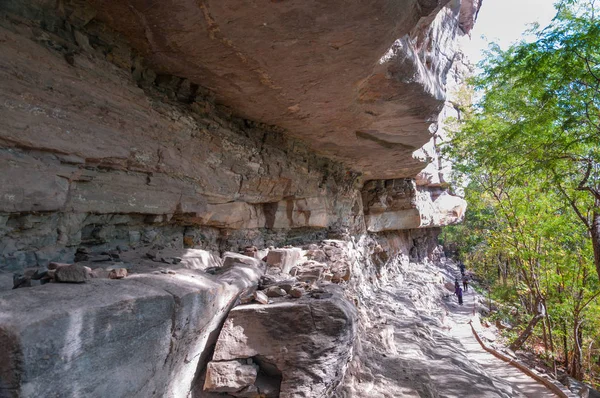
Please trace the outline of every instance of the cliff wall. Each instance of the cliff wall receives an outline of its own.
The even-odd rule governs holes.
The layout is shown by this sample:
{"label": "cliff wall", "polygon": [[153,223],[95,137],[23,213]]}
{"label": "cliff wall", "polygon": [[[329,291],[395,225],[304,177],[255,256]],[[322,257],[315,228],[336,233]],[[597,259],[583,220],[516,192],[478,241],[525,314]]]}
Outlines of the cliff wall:
{"label": "cliff wall", "polygon": [[[440,192],[431,194],[426,186],[411,190],[406,209],[413,221],[403,222],[409,216],[380,208],[363,210],[363,198],[377,195],[369,190],[386,182],[364,184],[370,173],[360,166],[365,160],[383,168],[386,161],[364,143],[351,144],[356,155],[336,161],[314,149],[319,142],[281,127],[237,117],[219,93],[200,85],[208,82],[164,73],[156,60],[145,58],[100,16],[112,9],[108,3],[97,9],[85,2],[41,2],[3,2],[2,26],[0,134],[1,151],[0,218],[0,268],[17,271],[27,266],[45,266],[51,261],[71,261],[79,245],[103,249],[156,244],[171,247],[198,247],[218,251],[237,250],[249,245],[265,246],[320,237],[425,227],[436,227],[459,220],[465,205],[454,199],[448,204],[438,200]],[[457,33],[456,3],[436,7],[430,19],[419,19],[413,34],[404,36],[404,51],[395,43],[385,62],[391,67],[409,66],[417,68],[445,47]],[[446,63],[434,72],[411,75],[415,86],[433,91],[443,104],[443,81],[452,59],[443,57]],[[413,161],[414,155],[399,156],[398,148],[388,148],[393,152],[396,176]],[[238,99],[247,98],[247,106],[267,99],[242,92]],[[313,117],[302,118],[314,133]],[[430,140],[431,135],[426,128],[418,134]],[[378,89],[402,92],[399,87],[382,87]],[[422,50],[424,39],[436,44]],[[333,102],[345,100],[331,92]],[[421,94],[405,97],[408,104]],[[344,146],[352,141],[335,138]],[[223,60],[219,68],[226,70],[228,63]],[[366,226],[363,213],[371,214]]]}
{"label": "cliff wall", "polygon": [[[437,150],[420,148],[434,139],[438,115],[445,103],[446,77],[457,54],[453,38],[467,32],[474,14],[471,1],[412,0],[363,2],[271,1],[182,1],[174,3],[139,1],[10,0],[0,3],[0,338],[0,396],[220,396],[330,396],[360,379],[356,357],[352,374],[345,373],[363,337],[365,314],[378,305],[372,298],[386,275],[399,275],[412,264],[438,260],[442,254],[436,240],[440,227],[462,220],[466,203],[448,192],[436,167],[420,174]],[[240,325],[257,331],[252,335],[238,335]],[[246,339],[247,344],[235,345],[226,337]],[[333,356],[318,347],[332,347]],[[270,325],[275,318],[286,325]]]}

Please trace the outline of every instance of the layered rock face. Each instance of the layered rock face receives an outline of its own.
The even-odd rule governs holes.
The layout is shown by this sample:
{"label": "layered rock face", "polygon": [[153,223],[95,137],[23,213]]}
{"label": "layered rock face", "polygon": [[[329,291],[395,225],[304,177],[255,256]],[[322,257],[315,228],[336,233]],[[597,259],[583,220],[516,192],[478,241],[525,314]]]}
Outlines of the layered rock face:
{"label": "layered rock face", "polygon": [[360,199],[353,187],[356,175],[337,164],[309,152],[303,144],[285,139],[277,129],[230,117],[220,118],[218,112],[204,113],[215,105],[199,96],[190,107],[167,97],[182,95],[181,79],[168,80],[165,91],[153,90],[150,97],[133,83],[131,76],[106,61],[86,54],[74,55],[74,65],[70,65],[61,54],[39,43],[55,46],[66,45],[60,38],[22,25],[10,25],[13,30],[3,29],[2,76],[1,140],[2,144],[0,222],[2,241],[0,267],[17,270],[26,265],[47,265],[49,261],[68,261],[78,245],[134,246],[140,244],[155,244],[220,249],[217,241],[222,231],[253,230],[288,231],[295,228],[325,229],[334,225],[348,228],[360,214]]}
{"label": "layered rock face", "polygon": [[418,186],[414,179],[399,179],[401,180],[369,181],[363,188],[363,202],[365,210],[365,221],[368,232],[379,232],[389,230],[413,229],[425,227],[439,227],[456,223],[462,220],[466,206],[464,199],[450,194],[445,190],[434,186]]}
{"label": "layered rock face", "polygon": [[[3,2],[2,98],[2,194],[0,226],[3,238],[0,267],[16,269],[32,264],[45,265],[52,260],[68,260],[77,245],[161,243],[175,242],[218,249],[224,231],[254,230],[285,231],[296,228],[360,230],[362,225],[360,179],[414,177],[432,155],[418,149],[430,140],[445,99],[446,77],[456,57],[455,37],[470,30],[477,6],[469,0],[447,2],[412,0],[353,5],[278,2],[261,5],[220,2],[182,2],[175,7],[116,2],[39,2]],[[372,231],[438,226],[461,216],[456,203],[440,203],[437,191],[429,198],[415,191],[413,208],[420,214],[411,221],[378,220],[366,227]],[[230,116],[231,111],[260,123]],[[426,187],[437,182],[420,177]],[[385,218],[408,217],[391,212]],[[440,208],[444,216],[431,215]]]}
{"label": "layered rock face", "polygon": [[136,1],[12,0],[0,2],[0,290],[28,287],[0,293],[0,396],[222,396],[331,396],[337,391],[360,340],[359,304],[363,293],[376,289],[383,274],[441,255],[436,242],[438,227],[461,221],[466,203],[449,193],[437,169],[419,174],[437,149],[421,149],[438,129],[437,116],[444,105],[446,78],[456,56],[454,38],[471,28],[474,7],[472,1],[380,0],[371,3],[276,1],[182,1],[172,4]]}
{"label": "layered rock face", "polygon": [[352,4],[342,1],[243,1],[190,1],[179,2],[177,7],[155,4],[150,7],[144,2],[95,1],[94,18],[107,24],[128,38],[136,49],[163,73],[185,77],[213,90],[220,102],[238,111],[245,117],[283,127],[293,135],[308,141],[312,149],[344,161],[370,178],[411,177],[425,165],[411,158],[411,153],[429,140],[428,127],[435,121],[444,101],[444,79],[454,57],[453,40],[459,31],[460,13],[468,21],[466,2],[454,0],[381,0]]}

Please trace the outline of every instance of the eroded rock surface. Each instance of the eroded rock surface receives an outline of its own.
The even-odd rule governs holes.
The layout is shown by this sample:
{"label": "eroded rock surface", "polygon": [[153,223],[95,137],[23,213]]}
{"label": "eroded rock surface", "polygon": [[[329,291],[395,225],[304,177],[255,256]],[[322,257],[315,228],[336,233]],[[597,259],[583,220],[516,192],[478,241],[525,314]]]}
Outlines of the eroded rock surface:
{"label": "eroded rock surface", "polygon": [[317,397],[329,395],[341,380],[346,364],[350,358],[352,343],[355,337],[355,311],[353,305],[342,298],[339,293],[328,298],[319,299],[307,298],[294,301],[283,301],[264,306],[253,304],[235,307],[230,313],[219,335],[211,365],[242,358],[257,358],[264,363],[265,371],[273,373],[268,367],[274,367],[281,375],[281,381],[279,397]]}
{"label": "eroded rock surface", "polygon": [[256,285],[262,273],[259,269],[238,263],[213,276],[201,272],[183,269],[174,274],[136,274],[122,280],[94,279],[82,284],[66,284],[52,283],[37,287],[0,293],[0,397],[67,396],[145,397],[151,396],[184,397],[189,392],[199,364],[206,359],[208,344],[214,343],[220,324],[239,295]]}
{"label": "eroded rock surface", "polygon": [[380,280],[380,288],[372,291],[366,289],[361,292],[359,309],[360,343],[344,380],[334,396],[350,398],[367,397],[477,397],[511,398],[520,396],[506,380],[502,380],[483,370],[479,364],[468,359],[460,341],[450,335],[449,331],[452,326],[446,315],[443,279],[438,268],[430,263],[410,263],[400,269],[398,273],[393,272],[386,275]]}
{"label": "eroded rock surface", "polygon": [[363,202],[365,210],[365,221],[368,232],[379,232],[388,230],[411,229],[430,227],[438,227],[458,223],[463,219],[467,204],[465,200],[440,188],[417,185],[413,179],[399,179],[401,180],[369,181],[363,188]]}
{"label": "eroded rock surface", "polygon": [[344,161],[370,178],[396,178],[413,176],[423,165],[410,154],[430,139],[429,126],[435,121],[444,101],[445,77],[454,57],[453,39],[471,26],[478,3],[472,0],[455,1],[441,0],[378,0],[367,3],[296,1],[275,2],[203,1],[182,1],[175,8],[164,5],[146,7],[144,3],[134,2],[129,6],[117,1],[97,1],[93,17],[108,24],[129,39],[135,48],[162,72],[185,77],[214,91],[219,101],[249,118],[280,126],[309,143],[313,149]]}
{"label": "eroded rock surface", "polygon": [[[104,45],[108,60],[121,67],[133,71],[142,82],[152,81],[158,76],[162,84],[180,87],[179,98],[190,100],[199,86],[210,89],[219,101],[246,118],[281,127],[310,145],[313,150],[341,160],[370,179],[412,177],[425,165],[411,155],[431,138],[430,128],[444,103],[446,75],[454,59],[456,37],[470,30],[480,3],[474,0],[378,0],[374,2],[350,4],[338,1],[320,2],[283,2],[181,1],[176,8],[158,3],[149,8],[142,2],[123,3],[119,1],[66,2],[58,13],[52,1],[26,2],[9,1],[4,8],[11,12],[39,18],[49,27],[60,30],[61,18],[68,20],[78,47],[87,50]],[[142,69],[140,59],[153,66],[153,72]],[[172,82],[168,75],[186,79]],[[118,36],[111,36],[110,29],[119,32]],[[70,55],[75,65],[79,57]]]}

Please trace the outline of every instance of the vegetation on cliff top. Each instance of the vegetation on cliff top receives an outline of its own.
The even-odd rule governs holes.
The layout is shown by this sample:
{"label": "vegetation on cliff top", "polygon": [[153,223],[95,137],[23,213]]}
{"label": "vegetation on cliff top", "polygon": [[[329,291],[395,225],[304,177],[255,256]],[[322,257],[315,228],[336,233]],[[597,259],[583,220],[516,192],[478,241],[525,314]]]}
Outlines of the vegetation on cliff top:
{"label": "vegetation on cliff top", "polygon": [[463,260],[488,281],[493,297],[510,309],[499,315],[515,325],[512,348],[517,350],[527,341],[533,349],[536,344],[551,365],[561,364],[574,377],[598,382],[600,370],[600,180],[600,21],[597,16],[600,8],[594,1],[564,1],[557,4],[557,15],[548,27],[531,29],[536,39],[532,42],[520,42],[505,50],[493,45],[480,65],[481,72],[472,82],[476,104],[463,107],[463,116],[447,152],[456,165],[457,175],[466,185],[465,192],[470,206],[464,224],[450,228],[445,233],[445,243],[455,245]]}

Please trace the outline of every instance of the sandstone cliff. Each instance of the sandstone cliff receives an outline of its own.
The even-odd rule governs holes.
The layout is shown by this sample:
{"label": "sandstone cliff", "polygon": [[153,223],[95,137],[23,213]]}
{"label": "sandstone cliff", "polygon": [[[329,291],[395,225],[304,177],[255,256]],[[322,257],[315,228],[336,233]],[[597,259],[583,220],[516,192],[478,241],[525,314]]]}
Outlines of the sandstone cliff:
{"label": "sandstone cliff", "polygon": [[[287,57],[251,45],[284,46],[274,31],[265,37],[241,36],[239,47],[274,70],[285,73],[271,88],[261,79],[242,79],[240,73],[264,73],[242,54],[231,49],[233,39],[226,39],[208,4],[183,3],[177,8],[147,7],[147,13],[177,12],[177,17],[149,26],[142,36],[133,34],[145,24],[137,23],[124,30],[118,21],[148,19],[135,10],[140,4],[91,3],[79,2],[9,2],[2,3],[2,72],[0,222],[0,268],[19,269],[26,265],[44,265],[53,260],[69,260],[78,245],[103,246],[151,244],[199,246],[216,250],[283,241],[295,229],[311,228],[311,234],[361,232],[365,228],[363,213],[368,214],[367,230],[375,231],[439,226],[460,220],[465,205],[421,184],[406,195],[403,215],[370,188],[384,183],[363,184],[374,177],[413,178],[432,156],[415,151],[431,139],[431,129],[444,102],[445,77],[456,55],[453,38],[460,33],[460,2],[422,4],[395,2],[369,5],[369,12],[357,20],[352,15],[366,10],[360,7],[345,9],[342,23],[335,3],[325,6],[271,3],[262,20],[281,14],[276,26],[298,37],[288,43]],[[243,24],[258,21],[251,6],[221,6],[225,21],[236,20],[234,32],[256,32]],[[292,112],[277,109],[288,104],[275,95],[283,91],[295,101],[314,110]],[[170,53],[153,45],[195,45],[196,51]],[[351,34],[346,47],[323,32]],[[365,195],[382,200],[382,206],[370,209],[363,203]],[[300,74],[286,63],[309,61]],[[356,34],[356,24],[371,26],[369,34]],[[328,106],[313,100],[312,95],[328,96]],[[308,17],[311,12],[320,14],[316,27]],[[200,28],[176,30],[194,21]],[[313,83],[301,81],[313,74],[320,76]],[[348,91],[370,96],[365,102]],[[179,41],[167,39],[171,34],[184,35]],[[311,57],[299,50],[309,45]],[[313,93],[306,97],[297,85]],[[171,69],[171,62],[188,67]],[[226,88],[238,84],[235,94]],[[345,76],[342,70],[362,78]],[[320,36],[318,44],[309,37]]]}
{"label": "sandstone cliff", "polygon": [[[45,387],[58,396],[184,396],[198,386],[224,318],[241,297],[257,287],[272,248],[293,245],[302,247],[331,239],[357,243],[355,254],[370,258],[364,272],[354,260],[325,257],[319,260],[301,255],[312,268],[301,271],[318,277],[293,276],[304,292],[322,289],[321,282],[344,285],[332,299],[291,305],[293,313],[327,313],[323,325],[345,323],[345,327],[327,336],[356,344],[359,321],[352,295],[358,280],[375,286],[381,270],[433,258],[438,227],[461,221],[466,203],[446,191],[442,180],[420,172],[436,156],[427,146],[438,130],[437,118],[445,104],[447,76],[458,54],[454,38],[469,31],[477,6],[470,0],[380,0],[368,3],[277,1],[180,1],[176,4],[140,1],[8,0],[0,4],[0,282],[6,287],[29,285],[53,263],[78,263],[98,278],[79,285],[50,284],[1,293],[0,395],[40,396]],[[340,352],[329,375],[307,376],[268,353],[242,352],[213,361],[252,359],[253,363],[216,364],[213,372],[243,369],[249,377],[266,372],[281,378],[280,393],[295,394],[286,377],[323,379],[312,387],[315,396],[330,396],[339,387],[352,351]],[[85,377],[109,365],[114,369],[94,381]],[[235,308],[229,322],[243,322],[245,310]],[[130,273],[123,281],[103,279],[112,272],[120,277]],[[46,280],[58,280],[55,265]],[[47,301],[62,303],[48,312]],[[286,312],[287,304],[267,310]],[[122,339],[133,339],[128,348],[120,344]],[[246,252],[242,259],[226,252]],[[314,321],[314,329],[331,329]],[[314,347],[327,343],[308,340]]]}

